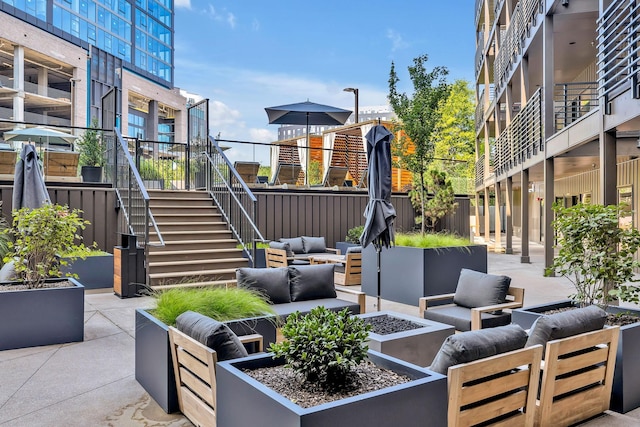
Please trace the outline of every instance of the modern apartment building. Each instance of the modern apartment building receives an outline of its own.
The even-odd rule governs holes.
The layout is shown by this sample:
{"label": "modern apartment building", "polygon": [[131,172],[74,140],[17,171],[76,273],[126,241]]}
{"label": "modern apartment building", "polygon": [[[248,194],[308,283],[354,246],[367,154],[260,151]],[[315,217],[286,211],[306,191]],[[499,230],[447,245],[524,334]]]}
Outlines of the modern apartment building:
{"label": "modern apartment building", "polygon": [[[64,126],[88,126],[94,117],[101,118],[102,96],[114,90],[117,96],[116,109],[117,122],[123,134],[156,141],[186,141],[186,100],[174,86],[173,0],[0,0],[0,119]],[[0,123],[0,130],[12,129],[13,123]]]}
{"label": "modern apartment building", "polygon": [[[498,251],[513,252],[513,235],[521,237],[521,261],[529,262],[529,241],[543,242],[545,249],[545,266],[551,266],[553,256],[552,204],[557,201],[569,206],[579,202],[613,204],[623,200],[631,203],[633,212],[640,212],[640,94],[638,53],[640,24],[637,2],[633,0],[476,0],[477,43],[475,62],[477,96],[476,125],[476,169],[477,229],[482,229],[486,239],[493,230]],[[503,207],[505,215],[483,215],[490,212],[490,201],[495,196],[495,205]],[[506,233],[506,248],[501,245],[502,233]],[[633,214],[632,222],[638,227],[638,214]]]}

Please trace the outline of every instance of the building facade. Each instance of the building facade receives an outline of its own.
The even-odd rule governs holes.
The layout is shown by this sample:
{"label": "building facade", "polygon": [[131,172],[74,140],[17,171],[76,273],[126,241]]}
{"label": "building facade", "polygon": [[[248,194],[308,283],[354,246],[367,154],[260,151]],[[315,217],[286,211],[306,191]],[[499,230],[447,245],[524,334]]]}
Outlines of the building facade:
{"label": "building facade", "polygon": [[[545,267],[552,265],[554,240],[552,206],[556,201],[568,206],[581,202],[586,203],[614,204],[623,201],[631,202],[633,212],[639,212],[640,101],[639,68],[637,49],[640,26],[636,3],[632,0],[476,0],[476,54],[475,61],[477,102],[476,117],[476,230],[481,230],[487,240],[494,231],[497,251],[513,252],[513,235],[521,237],[521,262],[529,262],[529,241],[542,242],[545,248]],[[505,215],[483,215],[493,210],[492,198]],[[631,220],[639,226],[637,216]]]}
{"label": "building facade", "polygon": [[[117,122],[123,134],[155,141],[186,141],[186,100],[173,85],[174,57],[173,25],[174,13],[172,0],[0,0],[0,119],[61,126],[89,126],[93,118],[101,118],[102,97],[112,90],[116,90],[118,101],[116,107]],[[13,123],[0,123],[3,129],[12,128]]]}

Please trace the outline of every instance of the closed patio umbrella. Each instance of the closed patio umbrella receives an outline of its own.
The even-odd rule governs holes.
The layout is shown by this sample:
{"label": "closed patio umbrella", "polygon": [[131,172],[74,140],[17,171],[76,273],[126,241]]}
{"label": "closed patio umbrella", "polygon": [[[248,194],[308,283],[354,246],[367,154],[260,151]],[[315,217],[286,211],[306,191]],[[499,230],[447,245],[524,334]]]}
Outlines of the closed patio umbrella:
{"label": "closed patio umbrella", "polygon": [[23,207],[36,208],[40,207],[46,202],[50,202],[49,196],[40,167],[36,150],[34,146],[30,144],[25,144],[20,154],[20,158],[16,164],[15,170],[13,191],[12,204],[12,209],[16,210]]}
{"label": "closed patio umbrella", "polygon": [[378,309],[380,311],[380,254],[382,246],[389,248],[394,242],[395,236],[394,223],[396,216],[396,212],[391,202],[391,149],[390,144],[394,135],[382,125],[376,125],[364,136],[367,142],[368,174],[368,188],[369,200],[364,212],[365,220],[364,230],[360,238],[361,245],[365,248],[370,244],[374,244],[377,254],[377,287]]}

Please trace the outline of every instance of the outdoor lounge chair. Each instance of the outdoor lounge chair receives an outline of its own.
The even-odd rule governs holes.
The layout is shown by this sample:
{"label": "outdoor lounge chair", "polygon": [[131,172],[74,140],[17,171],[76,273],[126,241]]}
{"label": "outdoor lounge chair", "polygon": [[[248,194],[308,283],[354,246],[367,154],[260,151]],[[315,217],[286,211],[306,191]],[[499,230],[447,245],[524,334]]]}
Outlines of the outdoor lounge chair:
{"label": "outdoor lounge chair", "polygon": [[243,162],[237,161],[234,163],[234,167],[238,173],[245,183],[249,184],[253,184],[257,181],[258,171],[261,163],[255,162]]}
{"label": "outdoor lounge chair", "polygon": [[278,163],[275,175],[273,180],[269,185],[290,184],[294,185],[297,183],[298,177],[302,169],[301,164],[294,164]]}
{"label": "outdoor lounge chair", "polygon": [[[218,352],[174,327],[169,327],[169,336],[180,410],[194,425],[216,427],[217,404],[216,399],[216,364],[218,360]],[[242,343],[255,343],[257,352],[262,352],[262,335],[255,334],[238,337],[225,327],[217,328],[214,332],[210,325],[205,325],[210,331],[207,340],[216,341],[227,340],[221,347],[232,345],[227,343],[237,337]],[[197,319],[195,321],[214,324],[214,320],[190,311],[185,314]],[[202,337],[203,333],[197,332]],[[214,334],[219,336],[213,338]],[[220,334],[224,335],[221,339]]]}
{"label": "outdoor lounge chair", "polygon": [[[506,325],[511,322],[511,313],[503,310],[522,307],[524,299],[524,288],[509,287],[510,279],[506,276],[497,276],[466,269],[462,269],[455,293],[423,297],[419,299],[419,315],[427,319],[454,326],[457,331],[466,331]],[[429,302],[451,300],[452,304],[441,305],[430,307]]]}
{"label": "outdoor lounge chair", "polygon": [[338,265],[335,267],[334,278],[335,284],[346,286],[361,285],[362,255],[360,252],[348,252],[345,256],[345,261],[344,265]]}
{"label": "outdoor lounge chair", "polygon": [[326,172],[325,172],[322,186],[326,187],[341,186],[343,185],[346,179],[348,171],[348,167],[329,166]]}

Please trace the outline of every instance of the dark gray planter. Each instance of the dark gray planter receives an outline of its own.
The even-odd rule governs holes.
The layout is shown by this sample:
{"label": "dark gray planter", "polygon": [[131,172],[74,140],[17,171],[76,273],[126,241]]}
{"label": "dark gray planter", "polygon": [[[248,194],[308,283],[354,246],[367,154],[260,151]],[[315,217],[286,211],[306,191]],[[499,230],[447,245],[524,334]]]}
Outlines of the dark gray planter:
{"label": "dark gray planter", "polygon": [[430,425],[434,427],[447,426],[447,388],[446,377],[441,375],[377,352],[369,350],[369,359],[378,365],[409,376],[413,380],[408,383],[305,409],[287,399],[245,374],[242,370],[273,366],[284,363],[280,360],[273,360],[271,354],[251,356],[247,358],[221,362],[217,365],[218,405],[217,421],[219,426],[234,427],[258,426],[265,427],[291,427],[362,426],[391,427],[401,426],[405,427]]}
{"label": "dark gray planter", "polygon": [[78,258],[74,261],[69,261],[69,264],[61,269],[63,273],[72,273],[78,275],[78,279],[88,290],[97,289],[113,288],[113,254],[105,254],[101,255],[89,256],[83,260]]}
{"label": "dark gray planter", "polygon": [[[250,261],[249,266],[249,267],[256,268],[266,268],[266,264],[265,249],[263,248],[259,248],[257,249],[256,250],[256,254],[255,267]],[[243,256],[244,258],[248,258],[248,257],[245,251],[243,251]]]}
{"label": "dark gray planter", "polygon": [[[622,413],[626,413],[640,406],[640,369],[638,358],[640,354],[640,322],[620,327],[620,336],[617,350],[611,404],[611,410]],[[518,324],[526,329],[530,328],[534,321],[546,311],[573,305],[572,300],[563,300],[554,303],[544,304],[518,309],[512,311],[512,322]],[[630,312],[640,317],[640,310],[609,306],[606,312],[613,313]]]}
{"label": "dark gray planter", "polygon": [[83,182],[99,183],[102,182],[102,174],[103,168],[100,166],[81,166],[81,174]]}
{"label": "dark gray planter", "polygon": [[[176,386],[167,325],[156,318],[146,310],[137,308],[135,318],[135,378],[140,384],[165,412],[172,413],[179,410]],[[238,335],[245,335],[255,333],[262,335],[266,346],[270,343],[275,342],[276,334],[275,326],[265,317],[224,322]]]}
{"label": "dark gray planter", "polygon": [[385,315],[422,325],[421,328],[383,335],[370,332],[368,344],[370,349],[424,367],[431,365],[434,357],[447,337],[454,334],[455,330],[453,326],[425,319],[390,311],[381,311],[358,315],[358,317],[369,318]]}
{"label": "dark gray planter", "polygon": [[359,244],[347,242],[336,242],[335,244],[335,248],[339,250],[342,255],[346,254],[348,248],[357,246],[361,246]]}
{"label": "dark gray planter", "polygon": [[[455,292],[461,268],[466,268],[487,273],[487,250],[485,245],[472,245],[463,247],[421,248],[398,246],[382,249],[380,259],[381,280],[380,280],[381,298],[410,305],[417,305],[419,297],[436,295]],[[377,256],[372,244],[363,250],[362,261],[362,291],[369,296],[377,296]]]}
{"label": "dark gray planter", "polygon": [[[73,285],[63,288],[47,288],[5,291],[0,292],[0,350],[5,350],[83,341],[84,335],[84,285],[73,279],[55,279],[59,280],[67,280]],[[0,286],[9,286],[7,283]]]}

